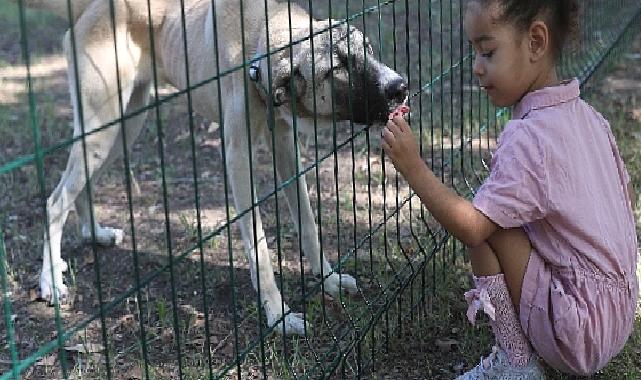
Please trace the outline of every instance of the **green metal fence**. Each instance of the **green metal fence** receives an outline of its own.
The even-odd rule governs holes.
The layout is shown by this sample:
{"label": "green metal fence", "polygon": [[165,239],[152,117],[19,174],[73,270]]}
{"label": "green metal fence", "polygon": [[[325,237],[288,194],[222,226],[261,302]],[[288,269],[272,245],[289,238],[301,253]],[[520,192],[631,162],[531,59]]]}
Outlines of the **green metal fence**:
{"label": "green metal fence", "polygon": [[[255,85],[250,79],[251,66],[264,59],[271,66],[279,53],[287,55],[310,38],[295,39],[290,32],[288,44],[259,55],[243,50],[244,60],[224,72],[216,59],[217,74],[204,82],[192,83],[187,73],[183,89],[163,87],[154,57],[149,57],[154,78],[148,107],[128,110],[119,98],[120,116],[96,129],[68,139],[72,116],[60,43],[64,30],[75,26],[66,19],[1,0],[0,25],[6,30],[0,60],[1,84],[5,89],[0,99],[0,267],[3,301],[1,322],[0,379],[63,378],[153,379],[160,378],[371,378],[384,363],[390,336],[427,314],[431,300],[440,295],[435,273],[450,270],[464,260],[461,247],[434,221],[381,153],[378,127],[339,121],[305,123],[293,122],[295,151],[302,161],[291,178],[279,178],[275,165],[278,145],[273,106],[267,107],[266,143],[259,146],[259,136],[249,137],[258,146],[248,152],[254,203],[246,210],[234,210],[226,160],[225,123],[194,114],[193,103],[201,100],[196,90],[212,84],[220,100],[231,93],[224,80],[242,72],[244,91]],[[371,40],[375,57],[401,74],[409,85],[412,127],[420,137],[422,154],[442,180],[462,195],[471,196],[487,174],[489,158],[501,126],[509,119],[509,110],[493,108],[472,77],[472,50],[463,35],[460,0],[297,1],[286,4],[290,12],[296,2],[317,19],[331,17],[339,21],[322,33],[353,25]],[[67,306],[36,301],[47,211],[45,201],[57,183],[72,144],[85,144],[88,137],[119,127],[122,131],[148,110],[147,126],[136,143],[122,139],[134,147],[90,186],[91,218],[124,229],[126,238],[118,247],[106,248],[95,244],[83,245],[72,227],[66,227],[61,249],[69,267],[64,280],[70,290]],[[635,0],[584,0],[580,40],[575,49],[565,51],[560,70],[563,77],[577,76],[585,84],[609,57],[621,50],[640,19],[641,3]],[[287,337],[267,326],[260,295],[252,289],[248,262],[237,225],[249,214],[257,241],[257,215],[263,218],[267,246],[272,251],[277,285],[293,312],[304,314],[306,336]],[[353,276],[359,285],[357,294],[323,295],[323,281],[330,273],[314,276],[302,252],[301,219],[289,220],[283,193],[295,191],[299,210],[304,199],[298,184],[303,175],[308,179],[321,253],[332,262],[335,271]],[[244,34],[243,11],[259,3],[236,1],[235,11]],[[186,17],[185,1],[171,11]],[[204,6],[213,7],[223,2],[203,1]],[[368,48],[348,41],[349,49]],[[112,16],[118,7],[109,1]],[[363,94],[347,94],[346,101]]]}

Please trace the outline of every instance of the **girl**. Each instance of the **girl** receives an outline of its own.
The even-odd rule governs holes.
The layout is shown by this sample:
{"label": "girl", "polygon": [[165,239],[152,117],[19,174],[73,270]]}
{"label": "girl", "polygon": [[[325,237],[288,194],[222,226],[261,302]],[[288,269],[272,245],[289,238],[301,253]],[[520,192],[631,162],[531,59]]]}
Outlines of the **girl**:
{"label": "girl", "polygon": [[632,210],[634,195],[629,178],[607,121],[580,98],[578,80],[559,82],[554,66],[565,41],[577,26],[578,10],[577,0],[468,0],[463,26],[475,51],[474,72],[495,106],[513,106],[513,119],[508,122],[500,136],[489,177],[479,189],[472,202],[457,196],[439,181],[420,157],[416,141],[408,125],[398,113],[393,114],[382,134],[382,147],[435,218],[453,235],[468,246],[476,288],[464,294],[469,304],[468,317],[473,324],[477,309],[489,315],[497,344],[490,355],[459,379],[537,379],[545,377],[537,358],[568,374],[589,375],[600,369],[622,349],[632,329],[638,292],[636,273],[637,241]]}

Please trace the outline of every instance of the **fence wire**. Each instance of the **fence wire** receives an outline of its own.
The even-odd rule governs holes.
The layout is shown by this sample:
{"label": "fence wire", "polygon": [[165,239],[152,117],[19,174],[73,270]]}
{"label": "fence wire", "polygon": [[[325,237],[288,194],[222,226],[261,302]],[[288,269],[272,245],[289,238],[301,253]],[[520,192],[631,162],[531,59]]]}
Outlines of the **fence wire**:
{"label": "fence wire", "polygon": [[[143,99],[135,104],[123,97],[122,48],[114,39],[121,21],[122,1],[108,1],[108,23],[117,89],[117,117],[91,128],[80,121],[80,132],[68,139],[73,116],[66,86],[66,61],[57,42],[68,28],[70,75],[80,79],[71,84],[79,93],[84,79],[78,70],[85,35],[77,35],[73,0],[66,7],[67,19],[2,0],[2,16],[15,39],[0,60],[7,96],[0,96],[0,277],[3,290],[1,328],[0,380],[28,378],[184,379],[255,378],[371,378],[384,363],[390,337],[429,313],[429,303],[440,294],[436,273],[448,271],[464,260],[460,245],[438,225],[380,151],[380,126],[344,121],[357,113],[354,104],[364,96],[369,115],[369,95],[354,92],[358,69],[367,71],[374,61],[354,62],[330,54],[330,68],[342,65],[348,85],[341,87],[334,72],[329,80],[332,111],[324,118],[281,120],[275,89],[280,84],[296,94],[296,79],[276,85],[272,66],[286,62],[290,70],[320,70],[323,63],[312,58],[307,67],[294,67],[294,57],[302,48],[319,49],[317,37],[328,34],[332,52],[341,28],[358,28],[368,41],[346,34],[347,58],[372,46],[372,56],[403,76],[408,85],[412,127],[420,138],[420,152],[438,176],[461,195],[471,197],[488,172],[490,154],[503,124],[509,119],[510,110],[493,107],[472,76],[472,50],[463,34],[463,6],[459,0],[258,1],[175,1],[171,12],[180,20],[171,36],[182,74],[176,87],[165,86],[160,68],[175,63],[158,61],[158,54],[148,55],[150,85],[134,95]],[[75,145],[81,148],[91,225],[98,221],[125,230],[124,242],[113,248],[99,247],[96,228],[90,228],[87,246],[66,227],[61,249],[69,267],[64,280],[70,291],[67,304],[36,302],[43,247],[43,231],[49,232],[47,198],[60,179],[69,151]],[[577,76],[583,84],[624,49],[640,20],[641,2],[634,0],[583,0],[581,32],[576,48],[565,51],[559,69],[562,78]],[[261,289],[263,277],[251,278],[251,266],[261,267],[256,252],[264,243],[276,264],[274,281],[291,310],[280,304],[279,319],[270,327],[263,310],[265,294],[253,290],[252,280]],[[189,29],[196,8],[207,7],[211,32],[214,53],[233,43],[222,38],[231,24],[240,29],[235,62],[222,62],[219,53],[202,60]],[[98,181],[90,182],[88,143],[111,131],[120,130],[118,146],[124,153]],[[228,166],[231,154],[241,154],[246,161],[250,201],[247,209],[235,209],[229,177],[240,174]],[[336,273],[350,274],[357,280],[357,294],[326,294],[326,279]],[[247,145],[241,153],[228,145],[234,142],[229,113],[241,115]],[[333,264],[315,274],[301,247],[315,247]],[[167,41],[156,40],[158,24],[149,20],[147,30],[136,30],[147,38],[148,50],[158,52]],[[277,170],[284,144],[293,144],[294,163],[289,176]],[[290,99],[291,115],[307,109],[313,114],[321,113],[320,96],[314,92],[310,105]],[[282,335],[283,322],[301,312],[303,335]],[[204,101],[203,94],[213,94],[217,115],[199,115],[194,110]],[[251,74],[257,64],[266,65],[266,89],[255,89]],[[317,237],[300,233],[309,230],[301,216],[311,204]],[[251,109],[250,92],[266,90],[264,110]],[[245,247],[239,230],[248,219],[248,236],[255,246]],[[245,43],[259,37],[269,48],[256,52]],[[194,67],[207,64],[213,76],[194,77]],[[245,101],[231,108],[226,100],[239,90]],[[136,142],[132,129],[147,116],[146,126]],[[156,1],[146,0],[145,17],[152,21]],[[308,30],[308,34],[289,28],[288,33],[274,34],[274,29],[292,25]],[[274,9],[285,10],[286,17],[266,24]],[[330,17],[337,21],[318,30],[314,20]],[[254,126],[256,112],[265,113],[264,128]],[[79,120],[83,120],[83,97],[77,97]],[[282,128],[293,128],[291,140],[283,139]],[[297,6],[309,13],[303,21]],[[347,115],[338,115],[336,109],[348,109]]]}

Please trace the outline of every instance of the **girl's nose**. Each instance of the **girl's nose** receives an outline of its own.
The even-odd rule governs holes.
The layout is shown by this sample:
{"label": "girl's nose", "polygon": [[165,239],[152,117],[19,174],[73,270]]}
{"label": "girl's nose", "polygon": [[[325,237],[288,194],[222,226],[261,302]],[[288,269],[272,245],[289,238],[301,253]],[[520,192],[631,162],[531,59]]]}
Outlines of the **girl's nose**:
{"label": "girl's nose", "polygon": [[482,64],[478,58],[476,58],[474,59],[473,68],[473,72],[475,76],[479,77],[483,75],[484,73],[484,69]]}

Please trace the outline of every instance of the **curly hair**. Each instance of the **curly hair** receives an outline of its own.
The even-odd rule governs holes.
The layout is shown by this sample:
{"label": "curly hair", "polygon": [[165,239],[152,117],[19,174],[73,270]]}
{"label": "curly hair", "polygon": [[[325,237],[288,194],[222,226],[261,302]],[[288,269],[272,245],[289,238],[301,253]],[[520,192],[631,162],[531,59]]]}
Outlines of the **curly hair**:
{"label": "curly hair", "polygon": [[556,57],[559,57],[564,47],[568,41],[574,41],[578,35],[579,27],[579,2],[576,0],[469,0],[472,1],[477,1],[485,5],[498,4],[502,10],[501,21],[510,23],[520,30],[524,31],[528,29],[533,21],[537,19],[542,19],[547,25],[550,31],[550,35],[552,40],[552,46]]}

